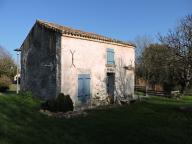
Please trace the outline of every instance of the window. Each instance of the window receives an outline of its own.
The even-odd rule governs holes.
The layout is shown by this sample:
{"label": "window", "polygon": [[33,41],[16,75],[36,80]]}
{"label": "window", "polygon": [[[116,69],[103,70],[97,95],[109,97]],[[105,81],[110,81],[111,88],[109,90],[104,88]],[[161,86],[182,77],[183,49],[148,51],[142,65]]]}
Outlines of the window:
{"label": "window", "polygon": [[107,64],[111,64],[111,65],[115,64],[114,59],[114,49],[108,48],[107,51]]}

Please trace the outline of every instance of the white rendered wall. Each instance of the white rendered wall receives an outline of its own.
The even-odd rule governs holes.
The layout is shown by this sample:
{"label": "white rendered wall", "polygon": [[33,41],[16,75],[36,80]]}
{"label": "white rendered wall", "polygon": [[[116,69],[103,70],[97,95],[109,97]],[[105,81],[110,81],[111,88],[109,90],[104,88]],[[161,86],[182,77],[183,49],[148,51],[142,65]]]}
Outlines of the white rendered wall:
{"label": "white rendered wall", "polygon": [[[91,97],[98,96],[102,98],[106,98],[106,88],[105,81],[107,70],[106,66],[107,58],[107,48],[111,48],[114,49],[115,55],[115,65],[119,59],[123,60],[123,63],[127,66],[131,64],[134,66],[134,58],[135,60],[134,48],[130,46],[131,47],[125,47],[112,44],[108,44],[106,43],[87,40],[75,38],[70,37],[62,36],[61,41],[61,91],[65,94],[69,94],[76,106],[77,103],[78,105],[78,101],[77,97],[78,93],[78,74],[90,74],[91,80],[91,87],[90,85],[91,93]],[[134,92],[134,73],[135,72],[131,71],[129,72],[131,89],[127,91],[133,94]],[[74,52],[74,67],[72,64],[72,56],[71,52]]]}

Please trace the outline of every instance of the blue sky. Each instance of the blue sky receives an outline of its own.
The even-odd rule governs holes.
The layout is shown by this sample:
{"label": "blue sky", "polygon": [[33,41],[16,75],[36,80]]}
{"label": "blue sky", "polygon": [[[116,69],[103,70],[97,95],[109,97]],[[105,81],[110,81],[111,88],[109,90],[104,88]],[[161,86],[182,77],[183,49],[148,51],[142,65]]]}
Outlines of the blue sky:
{"label": "blue sky", "polygon": [[165,34],[178,23],[178,20],[188,14],[192,14],[192,0],[30,0],[0,0],[0,45],[7,49],[11,54],[15,57],[14,49],[20,47],[23,41],[27,35],[34,23],[35,23],[36,19],[40,19],[68,26],[86,31],[92,32],[104,35],[110,37],[126,41],[133,41],[139,34],[140,36],[145,35],[156,36],[157,33]]}

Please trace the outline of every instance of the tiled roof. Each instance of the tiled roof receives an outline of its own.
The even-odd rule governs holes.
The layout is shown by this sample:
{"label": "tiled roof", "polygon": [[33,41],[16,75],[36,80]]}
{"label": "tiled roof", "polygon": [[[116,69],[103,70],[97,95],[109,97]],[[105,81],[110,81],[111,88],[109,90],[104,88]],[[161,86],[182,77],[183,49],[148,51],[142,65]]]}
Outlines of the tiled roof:
{"label": "tiled roof", "polygon": [[59,32],[63,34],[74,36],[85,38],[98,40],[102,41],[115,43],[120,44],[131,46],[135,47],[135,45],[131,43],[118,40],[110,38],[100,35],[94,33],[86,32],[79,30],[64,26],[59,25],[57,24],[44,21],[40,20],[37,20],[37,23],[49,29],[51,29]]}

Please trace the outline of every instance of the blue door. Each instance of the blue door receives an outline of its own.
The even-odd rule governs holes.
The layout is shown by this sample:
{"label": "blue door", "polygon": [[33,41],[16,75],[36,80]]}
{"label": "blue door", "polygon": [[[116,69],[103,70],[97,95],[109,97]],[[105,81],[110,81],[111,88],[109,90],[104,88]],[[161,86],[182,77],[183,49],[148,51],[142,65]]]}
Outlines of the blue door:
{"label": "blue door", "polygon": [[82,103],[86,103],[90,98],[90,75],[88,74],[79,74],[78,77],[78,98]]}

